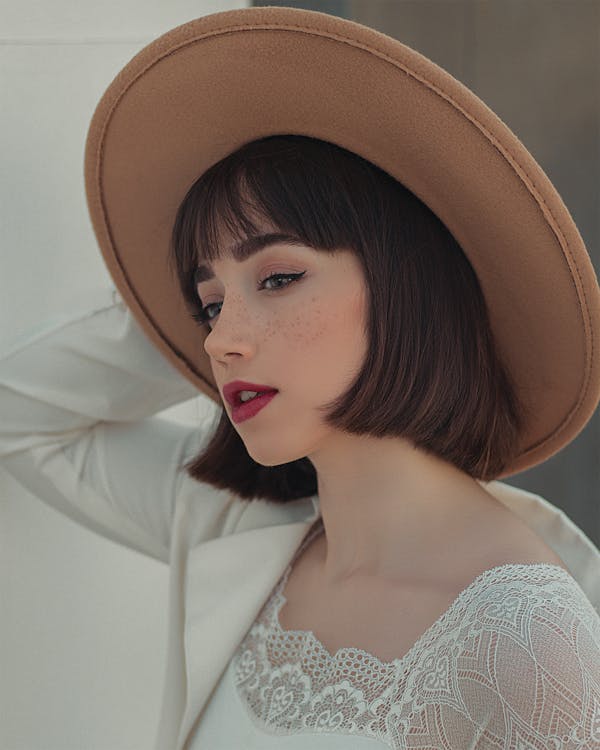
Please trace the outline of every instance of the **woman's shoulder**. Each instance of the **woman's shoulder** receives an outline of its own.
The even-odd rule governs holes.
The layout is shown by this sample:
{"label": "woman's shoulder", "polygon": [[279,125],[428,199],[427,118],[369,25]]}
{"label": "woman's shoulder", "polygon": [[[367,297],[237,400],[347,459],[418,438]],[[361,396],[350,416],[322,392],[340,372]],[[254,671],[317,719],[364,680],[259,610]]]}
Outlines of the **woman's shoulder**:
{"label": "woman's shoulder", "polygon": [[[527,565],[544,563],[558,566],[568,572],[566,564],[555,550],[532,528],[520,517],[500,502],[491,500],[480,505],[476,511],[464,517],[450,539],[444,544],[441,555],[446,564],[441,565],[439,555],[432,555],[431,586],[439,585],[454,593],[460,592],[485,572],[505,565]],[[427,572],[428,563],[424,562],[420,572],[428,581]]]}
{"label": "woman's shoulder", "polygon": [[515,563],[520,564],[530,564],[545,563],[559,566],[568,571],[565,563],[559,555],[540,535],[536,530],[532,528],[520,517],[503,505],[498,503],[489,519],[484,519],[486,535],[490,543],[491,561],[496,565]]}

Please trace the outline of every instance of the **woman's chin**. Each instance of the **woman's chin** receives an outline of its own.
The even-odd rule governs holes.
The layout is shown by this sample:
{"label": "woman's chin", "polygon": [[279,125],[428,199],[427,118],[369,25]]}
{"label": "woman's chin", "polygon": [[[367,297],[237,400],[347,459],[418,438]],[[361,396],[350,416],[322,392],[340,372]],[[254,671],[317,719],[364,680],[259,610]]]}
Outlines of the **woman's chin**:
{"label": "woman's chin", "polygon": [[280,446],[273,445],[270,449],[264,446],[250,445],[245,442],[246,449],[250,457],[257,463],[266,467],[273,467],[292,462],[304,456],[295,453],[282,451]]}

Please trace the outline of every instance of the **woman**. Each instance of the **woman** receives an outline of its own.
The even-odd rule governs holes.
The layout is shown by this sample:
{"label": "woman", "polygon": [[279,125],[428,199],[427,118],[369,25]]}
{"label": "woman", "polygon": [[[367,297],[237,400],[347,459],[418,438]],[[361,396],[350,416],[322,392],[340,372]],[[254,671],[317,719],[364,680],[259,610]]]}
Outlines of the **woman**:
{"label": "woman", "polygon": [[[254,8],[206,16],[167,33],[139,53],[111,84],[93,116],[86,148],[86,187],[94,230],[118,291],[100,308],[30,338],[1,359],[2,463],[24,486],[91,529],[170,564],[169,653],[157,748],[265,747],[270,737],[314,747],[336,741],[352,746],[484,748],[511,745],[591,747],[597,742],[600,693],[600,553],[582,531],[546,500],[496,480],[548,458],[577,435],[598,405],[600,358],[592,340],[600,325],[600,291],[581,238],[552,185],[515,137],[474,95],[424,57],[372,29],[319,13],[275,8]],[[150,415],[201,391],[224,406],[216,429],[189,430]]]}

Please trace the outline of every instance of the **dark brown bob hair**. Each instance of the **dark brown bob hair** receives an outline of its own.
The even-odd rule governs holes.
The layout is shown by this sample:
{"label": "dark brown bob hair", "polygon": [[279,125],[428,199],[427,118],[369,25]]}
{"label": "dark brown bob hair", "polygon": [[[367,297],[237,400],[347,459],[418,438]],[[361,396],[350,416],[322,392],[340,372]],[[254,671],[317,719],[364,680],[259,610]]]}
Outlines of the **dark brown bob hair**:
{"label": "dark brown bob hair", "polygon": [[[307,246],[330,254],[341,248],[353,250],[362,263],[370,308],[365,326],[369,348],[362,369],[351,386],[323,411],[326,424],[355,435],[403,437],[423,450],[453,464],[473,478],[488,481],[496,477],[516,454],[524,411],[513,383],[497,352],[481,287],[471,264],[449,230],[425,204],[392,176],[360,156],[327,141],[300,135],[276,135],[249,142],[208,169],[191,187],[177,211],[169,257],[190,314],[199,314],[201,307],[193,275],[199,260],[212,261],[220,256],[219,229],[225,225],[233,237],[241,239],[258,233],[249,213],[250,208],[277,230],[297,237]],[[191,477],[221,489],[229,489],[245,500],[260,498],[282,503],[318,493],[316,470],[307,456],[276,466],[264,466],[252,460],[223,406],[215,432],[200,454],[182,466]]]}

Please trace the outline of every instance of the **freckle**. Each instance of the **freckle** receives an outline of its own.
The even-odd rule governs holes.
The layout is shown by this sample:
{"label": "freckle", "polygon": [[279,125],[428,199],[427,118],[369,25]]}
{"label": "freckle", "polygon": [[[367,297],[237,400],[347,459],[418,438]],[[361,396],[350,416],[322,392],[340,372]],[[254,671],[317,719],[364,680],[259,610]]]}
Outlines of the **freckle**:
{"label": "freckle", "polygon": [[[327,326],[322,314],[322,310],[318,307],[312,307],[309,318],[302,316],[298,317],[295,327],[299,329],[298,333],[295,337],[299,347],[308,346],[320,338],[326,330]],[[316,300],[312,299],[311,304]]]}

